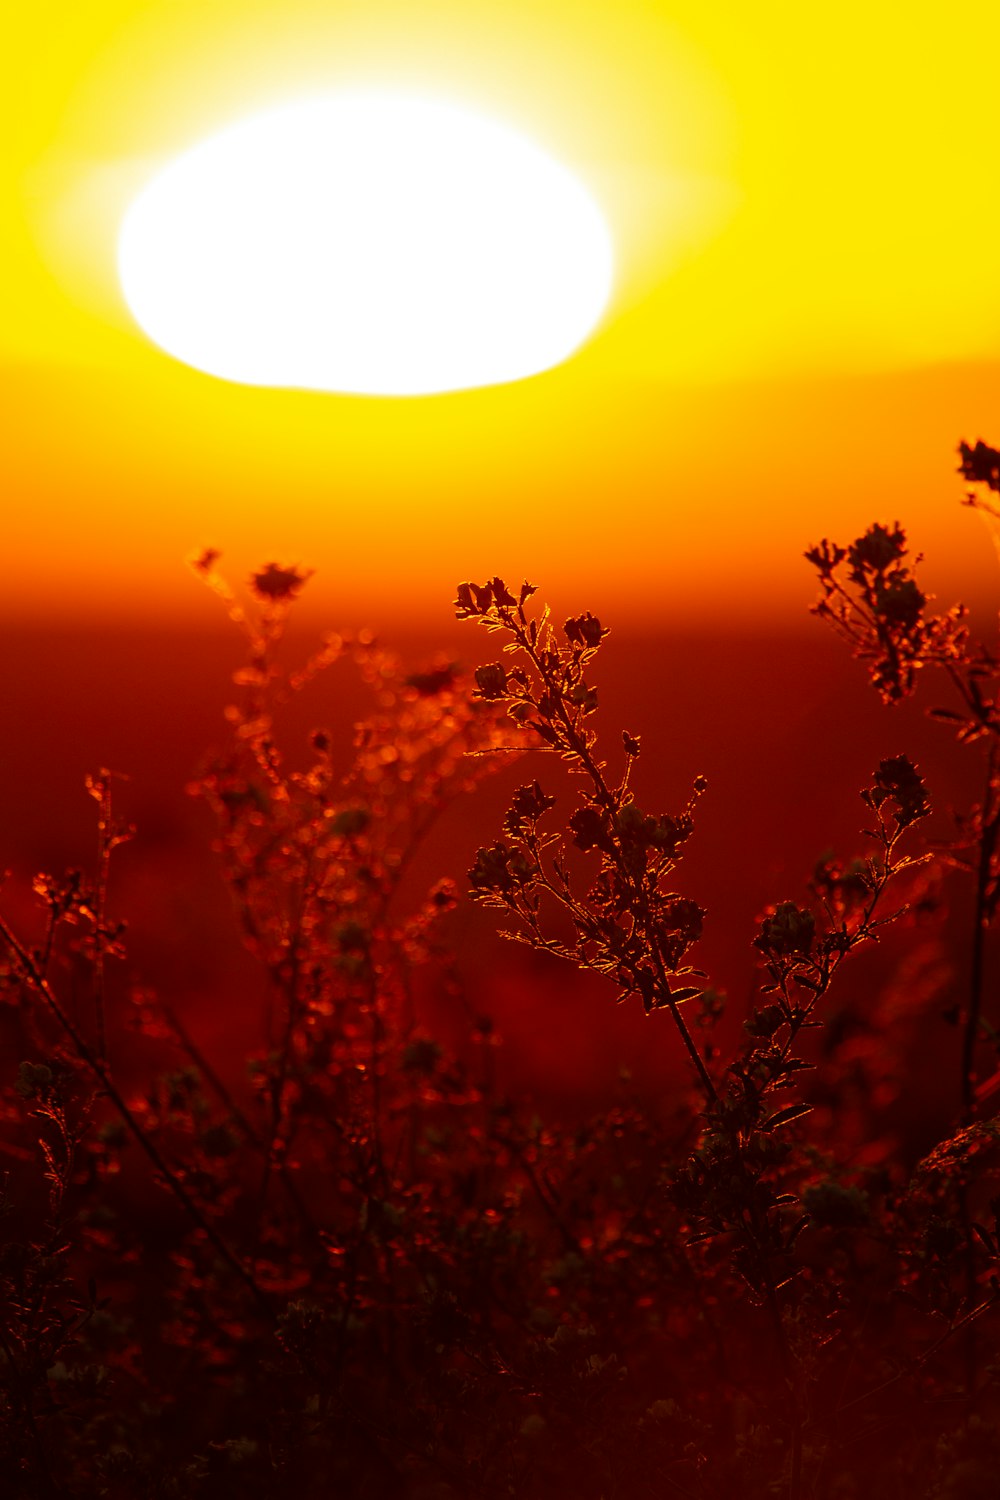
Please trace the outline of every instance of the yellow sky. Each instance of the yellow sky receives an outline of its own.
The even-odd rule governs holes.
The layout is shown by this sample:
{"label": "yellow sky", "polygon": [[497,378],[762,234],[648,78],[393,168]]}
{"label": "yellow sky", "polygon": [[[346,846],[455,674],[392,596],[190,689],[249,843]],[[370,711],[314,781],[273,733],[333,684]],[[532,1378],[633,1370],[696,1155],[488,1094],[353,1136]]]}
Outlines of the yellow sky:
{"label": "yellow sky", "polygon": [[[214,542],[241,568],[270,556],[318,567],[317,598],[381,618],[407,604],[431,618],[455,576],[499,567],[531,574],[560,594],[690,616],[716,615],[753,596],[766,611],[810,593],[796,554],[819,534],[899,514],[944,571],[987,579],[982,533],[954,514],[953,449],[959,435],[1000,438],[1000,121],[995,88],[1000,6],[844,2],[836,8],[729,0],[434,0],[322,0],[53,0],[6,18],[0,149],[0,373],[9,420],[4,448],[7,543],[20,563],[6,581],[4,611],[184,614],[202,606],[179,563],[192,546]],[[615,237],[619,270],[614,301],[598,333],[566,366],[513,386],[405,401],[242,389],[180,366],[149,344],[132,324],[114,281],[114,238],[122,209],[158,164],[230,121],[303,93],[356,84],[416,86],[509,120],[574,169],[601,201]]]}

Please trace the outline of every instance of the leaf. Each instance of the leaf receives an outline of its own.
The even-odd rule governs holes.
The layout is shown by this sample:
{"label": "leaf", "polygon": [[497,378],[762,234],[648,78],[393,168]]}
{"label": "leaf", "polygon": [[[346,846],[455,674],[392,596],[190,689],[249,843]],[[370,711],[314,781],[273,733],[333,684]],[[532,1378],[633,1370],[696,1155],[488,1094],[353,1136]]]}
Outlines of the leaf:
{"label": "leaf", "polygon": [[939,708],[928,710],[928,717],[938,720],[963,724],[967,722],[966,716],[956,711]]}
{"label": "leaf", "polygon": [[989,1254],[994,1257],[997,1255],[997,1244],[995,1239],[985,1227],[977,1222],[973,1222],[972,1227],[975,1232],[982,1242]]}
{"label": "leaf", "polygon": [[817,994],[822,993],[823,987],[822,981],[815,980],[797,971],[794,975],[794,980],[796,984],[807,989],[811,992]]}
{"label": "leaf", "polygon": [[779,1128],[812,1111],[813,1106],[809,1104],[800,1102],[783,1108],[772,1115],[764,1122],[761,1128],[765,1131],[769,1131]]}
{"label": "leaf", "polygon": [[810,1215],[804,1214],[791,1227],[786,1236],[785,1245],[785,1250],[790,1250],[793,1246],[799,1235],[810,1221]]}

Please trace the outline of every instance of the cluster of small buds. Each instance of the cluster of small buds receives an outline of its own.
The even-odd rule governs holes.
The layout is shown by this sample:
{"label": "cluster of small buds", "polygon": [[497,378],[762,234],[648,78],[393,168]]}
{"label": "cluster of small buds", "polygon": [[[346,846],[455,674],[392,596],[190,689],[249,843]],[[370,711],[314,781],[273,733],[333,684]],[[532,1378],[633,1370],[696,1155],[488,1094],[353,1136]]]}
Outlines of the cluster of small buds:
{"label": "cluster of small buds", "polygon": [[[857,656],[870,660],[872,681],[884,702],[893,703],[912,693],[919,670],[932,661],[943,663],[957,661],[965,645],[964,610],[956,608],[939,617],[927,614],[929,596],[919,587],[909,560],[906,534],[898,524],[875,524],[846,548],[825,540],[804,554],[816,570],[824,594],[813,612],[830,623],[850,643]],[[846,563],[846,579],[841,576]]]}
{"label": "cluster of small buds", "polygon": [[505,698],[508,690],[508,672],[502,663],[483,664],[475,670],[475,680],[479,694],[485,701],[496,701]]}
{"label": "cluster of small buds", "polygon": [[811,952],[815,937],[816,923],[814,914],[809,909],[799,908],[794,902],[786,901],[777,905],[772,912],[763,919],[760,932],[753,942],[768,958],[782,958],[794,955],[807,955]]}
{"label": "cluster of small buds", "polygon": [[523,853],[502,842],[478,850],[475,863],[468,873],[473,896],[488,904],[512,905],[515,893],[533,885],[535,873],[531,863]]}
{"label": "cluster of small buds", "polygon": [[599,619],[588,611],[579,616],[568,618],[563,625],[564,632],[571,645],[579,648],[596,649],[609,632],[601,623]]}
{"label": "cluster of small buds", "polygon": [[963,441],[959,445],[960,462],[959,471],[968,482],[975,484],[984,484],[992,490],[1000,492],[1000,452],[980,439],[973,446]]}
{"label": "cluster of small buds", "polygon": [[462,619],[487,616],[494,609],[503,610],[521,608],[536,591],[536,587],[526,581],[521,585],[517,599],[498,575],[483,585],[467,582],[459,583],[454,604],[457,619]]}
{"label": "cluster of small buds", "polygon": [[898,827],[902,829],[929,815],[930,803],[927,787],[911,761],[904,754],[882,760],[875,775],[875,784],[861,793],[864,801],[876,811],[888,800],[894,804],[893,816]]}
{"label": "cluster of small buds", "polygon": [[290,603],[298,596],[312,575],[311,571],[304,571],[294,566],[283,566],[272,562],[252,574],[250,580],[250,587],[259,600],[268,604]]}

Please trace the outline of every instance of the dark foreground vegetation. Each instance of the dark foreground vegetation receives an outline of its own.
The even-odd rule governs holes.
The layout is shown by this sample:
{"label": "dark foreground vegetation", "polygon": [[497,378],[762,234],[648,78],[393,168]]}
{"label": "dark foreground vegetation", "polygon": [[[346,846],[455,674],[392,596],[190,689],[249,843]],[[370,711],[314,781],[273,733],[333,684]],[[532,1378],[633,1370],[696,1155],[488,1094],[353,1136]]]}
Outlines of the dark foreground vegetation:
{"label": "dark foreground vegetation", "polygon": [[[678,867],[705,785],[694,775],[687,804],[668,813],[642,809],[629,787],[646,747],[638,723],[601,728],[592,670],[607,628],[590,612],[553,624],[528,586],[460,584],[457,615],[490,632],[494,655],[469,678],[445,660],[413,673],[368,635],[329,638],[300,670],[279,667],[282,630],[306,575],[271,563],[254,576],[243,608],[206,553],[195,565],[247,637],[228,743],[194,788],[215,811],[219,854],[246,943],[267,974],[273,1010],[236,1086],[230,1060],[203,1055],[185,1023],[128,964],[125,927],[107,901],[115,848],[132,832],[117,821],[114,774],[91,776],[100,848],[93,871],[38,875],[36,925],[0,918],[3,1160],[0,1200],[0,1491],[11,1500],[256,1500],[431,1500],[880,1497],[994,1500],[1000,1481],[1000,1123],[1000,1033],[986,942],[1000,903],[1000,662],[970,634],[963,610],[934,614],[898,526],[877,524],[847,547],[824,542],[807,554],[822,587],[817,613],[845,638],[889,707],[928,683],[930,711],[967,748],[978,800],[957,811],[947,847],[921,843],[931,795],[907,754],[888,754],[860,790],[860,849],[820,861],[799,897],[770,907],[753,937],[754,996],[734,1046],[723,999],[694,961],[705,911],[685,894]],[[645,1011],[652,1043],[683,1058],[688,1084],[649,1108],[623,1084],[596,1117],[567,1123],[508,1090],[497,1067],[494,1029],[456,965],[449,936],[457,903],[494,907],[510,937],[605,978],[609,995]],[[524,775],[494,840],[474,855],[465,891],[443,879],[412,900],[414,854],[445,807],[516,755]],[[928,1047],[957,1059],[942,1138],[918,1156],[887,1125],[882,1102],[902,1063],[893,1051],[894,1017],[920,1009]],[[372,691],[346,772],[328,730],[316,729],[307,748],[281,746],[281,705],[338,662],[354,666]],[[898,934],[908,928],[941,947],[950,999],[929,1010]],[[1000,454],[981,443],[960,448],[969,504],[993,518]],[[898,968],[854,969],[852,955],[893,930]],[[947,908],[967,915],[967,952],[945,952]]]}

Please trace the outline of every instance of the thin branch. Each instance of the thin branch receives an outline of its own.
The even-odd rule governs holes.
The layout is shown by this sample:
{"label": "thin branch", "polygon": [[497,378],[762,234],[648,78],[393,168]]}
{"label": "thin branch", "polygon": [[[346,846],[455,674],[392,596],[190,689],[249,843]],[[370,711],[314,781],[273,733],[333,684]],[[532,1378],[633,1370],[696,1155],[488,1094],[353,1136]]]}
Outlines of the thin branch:
{"label": "thin branch", "polygon": [[19,963],[24,977],[49,1008],[70,1040],[80,1060],[91,1070],[114,1105],[126,1126],[193,1222],[244,1284],[262,1309],[270,1316],[270,1304],[253,1276],[202,1212],[182,1181],[166,1162],[156,1145],[129,1106],[115,1084],[105,1063],[88,1044],[59,1002],[49,983],[38,970],[32,956],[19,941],[4,919],[0,917],[0,935]]}
{"label": "thin branch", "polygon": [[985,941],[988,919],[987,900],[1000,822],[1000,810],[997,806],[997,742],[992,741],[988,752],[984,792],[980,815],[979,848],[976,875],[968,1007],[966,1011],[962,1043],[962,1123],[967,1126],[974,1118],[976,1107],[975,1051],[979,1033],[983,994]]}

